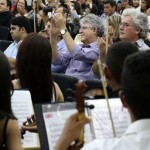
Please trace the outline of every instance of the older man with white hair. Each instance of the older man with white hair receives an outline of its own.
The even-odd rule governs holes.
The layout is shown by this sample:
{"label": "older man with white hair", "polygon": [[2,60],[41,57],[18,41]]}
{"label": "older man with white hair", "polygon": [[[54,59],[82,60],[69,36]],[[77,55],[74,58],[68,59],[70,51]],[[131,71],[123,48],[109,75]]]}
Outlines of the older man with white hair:
{"label": "older man with white hair", "polygon": [[128,8],[123,11],[122,18],[119,30],[120,30],[120,39],[123,40],[131,42],[136,44],[140,51],[141,50],[145,50],[149,48],[144,42],[144,40],[147,36],[148,32],[148,23],[147,16],[143,13],[142,13],[137,10],[133,8]]}

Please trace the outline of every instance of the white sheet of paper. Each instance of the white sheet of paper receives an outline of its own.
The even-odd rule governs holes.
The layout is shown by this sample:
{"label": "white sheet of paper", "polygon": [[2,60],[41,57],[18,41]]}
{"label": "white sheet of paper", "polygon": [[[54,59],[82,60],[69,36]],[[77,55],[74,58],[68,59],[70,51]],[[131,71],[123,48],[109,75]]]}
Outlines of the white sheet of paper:
{"label": "white sheet of paper", "polygon": [[[85,126],[85,144],[89,142],[94,138],[101,139],[112,138],[113,136],[112,128],[109,113],[108,115],[108,110],[106,100],[102,99],[98,100],[88,100],[85,102],[89,105],[93,105],[96,107],[95,108],[91,110],[87,109],[85,111],[85,115],[88,116],[92,116],[92,123]],[[63,129],[65,123],[68,117],[72,114],[76,112],[76,108],[72,109],[68,107],[65,108],[67,109],[61,110],[60,109],[59,105],[57,110],[54,110],[54,105],[56,104],[49,104],[51,105],[46,105],[49,110],[43,111],[43,116],[48,140],[49,148],[51,150],[53,150],[56,143]],[[112,113],[116,131],[117,137],[120,137],[125,131],[130,124],[131,120],[128,112],[127,109],[123,108],[120,99],[109,99],[109,101]],[[53,111],[51,110],[50,112],[50,108],[52,109],[53,107]],[[64,103],[66,106],[67,104]]]}
{"label": "white sheet of paper", "polygon": [[[94,129],[95,138],[100,139],[113,138],[112,126],[111,124],[110,117],[108,111],[107,103],[105,99],[101,100],[87,100],[87,102],[89,105],[92,104],[96,107],[95,108],[91,110],[92,122]],[[128,110],[122,106],[121,100],[119,98],[117,99],[109,99],[109,103],[110,105],[113,118],[116,134],[117,138],[118,137],[122,136],[125,131],[126,131],[127,127],[131,124],[131,119]]]}
{"label": "white sheet of paper", "polygon": [[[49,145],[49,149],[52,150],[54,150],[54,147],[58,139],[59,138],[62,131],[65,123],[68,117],[72,114],[78,111],[75,109],[69,109],[71,110],[67,109],[69,110],[53,111],[49,112],[45,112],[45,114],[43,111],[43,116],[45,124],[47,136]],[[89,123],[88,125],[85,126],[84,131],[85,140],[85,144],[91,141],[92,139],[90,127]]]}
{"label": "white sheet of paper", "polygon": [[[33,107],[31,99],[30,92],[26,90],[15,90],[14,92],[11,100],[12,110],[14,114],[17,118],[19,123],[19,126],[22,126],[22,124],[25,120],[26,122],[27,117],[32,115],[33,113],[34,115]],[[24,139],[22,140],[23,146],[24,148],[33,147],[38,147],[38,145],[37,134],[28,132],[26,132],[25,136],[24,134]]]}

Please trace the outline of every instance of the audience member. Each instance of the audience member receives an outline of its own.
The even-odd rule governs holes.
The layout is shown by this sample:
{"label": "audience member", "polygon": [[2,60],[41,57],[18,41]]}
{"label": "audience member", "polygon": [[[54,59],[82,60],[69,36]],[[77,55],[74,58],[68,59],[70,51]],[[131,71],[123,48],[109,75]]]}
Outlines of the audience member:
{"label": "audience member", "polygon": [[[0,0],[0,26],[4,26],[10,28],[10,22],[11,18],[15,17],[14,16],[11,12],[10,10],[11,8],[11,1],[9,0]],[[9,32],[7,39],[7,40],[12,41],[12,39],[10,34]]]}
{"label": "audience member", "polygon": [[125,10],[127,8],[131,8],[132,6],[132,0],[122,0],[122,13],[124,9]]}
{"label": "audience member", "polygon": [[139,11],[133,8],[127,8],[129,9],[125,9],[122,15],[122,18],[120,26],[120,39],[122,40],[129,41],[136,44],[136,45],[139,49],[140,50],[144,50],[150,48],[144,43],[144,39],[147,37],[148,29],[148,25],[147,16]]}
{"label": "audience member", "polygon": [[[133,54],[126,59],[123,70],[121,83],[122,87],[122,91],[120,91],[120,96],[123,106],[127,108],[131,117],[132,123],[127,129],[125,133],[122,137],[118,138],[104,139],[96,139],[91,142],[83,147],[82,150],[108,149],[111,150],[122,150],[126,149],[131,150],[135,149],[136,150],[149,150],[150,148],[150,142],[149,144],[150,136],[150,114],[149,110],[150,104],[149,98],[150,99],[149,89],[150,83],[150,75],[149,77],[150,71],[150,52],[149,50],[147,51],[143,51]],[[90,118],[86,118],[80,121],[77,121],[77,113],[69,117],[66,123],[62,133],[59,139],[56,144],[55,149],[55,150],[59,150],[59,149],[63,150],[72,149],[76,146],[76,150],[81,148],[79,144],[77,146],[76,142],[73,146],[69,145],[78,138],[85,124],[90,122]]]}
{"label": "audience member", "polygon": [[116,12],[121,15],[122,11],[122,2],[119,0],[117,3],[117,7]]}
{"label": "audience member", "polygon": [[[52,24],[51,23],[51,19],[49,19],[45,28],[46,36],[46,38],[50,39],[50,43],[53,43],[51,44],[52,48],[52,60],[51,71],[55,73],[65,73],[66,69],[68,66],[70,62],[71,57],[69,52],[64,41],[64,38],[63,40],[59,30],[58,29],[52,30],[51,29]],[[60,57],[64,57],[63,61],[64,61],[63,63],[58,61],[57,60],[57,55],[55,58],[55,51],[58,51]],[[58,50],[55,50],[56,49]]]}
{"label": "audience member", "polygon": [[16,16],[20,16],[28,14],[27,13],[27,1],[25,0],[18,0],[14,9],[13,14]]}
{"label": "audience member", "polygon": [[[83,42],[83,44],[81,45],[76,44],[70,35],[66,27],[66,19],[59,13],[55,13],[52,19],[53,25],[51,29],[52,30],[55,30],[55,28],[58,28],[61,33],[62,36],[71,55],[71,60],[69,66],[68,66],[66,71],[65,74],[77,77],[78,79],[87,80],[85,79],[90,79],[90,73],[91,67],[93,63],[99,56],[99,50],[97,46],[97,38],[103,34],[103,26],[98,16],[97,16],[93,14],[89,14],[82,18],[80,21],[81,29],[80,27],[81,42]],[[58,57],[60,58],[56,61],[63,62],[62,57]],[[57,58],[59,55],[58,51],[55,51]]]}
{"label": "audience member", "polygon": [[10,28],[10,20],[13,16],[14,15],[10,12],[11,6],[11,1],[9,0],[0,0],[0,26],[5,26],[9,28]]}
{"label": "audience member", "polygon": [[109,25],[108,26],[108,32],[109,38],[113,41],[111,42],[115,42],[120,41],[119,36],[119,28],[121,21],[121,16],[110,16],[108,20]]}
{"label": "audience member", "polygon": [[148,0],[141,0],[141,12],[145,13],[146,14],[148,9],[150,8],[150,1]]}
{"label": "audience member", "polygon": [[140,12],[141,7],[140,4],[140,0],[132,0],[132,5],[136,10],[137,8]]}
{"label": "audience member", "polygon": [[106,30],[106,17],[109,16],[120,16],[116,11],[116,1],[112,0],[105,0],[104,3],[104,12],[100,17],[101,21],[102,21],[105,28]]}
{"label": "audience member", "polygon": [[4,52],[4,53],[8,58],[9,62],[13,68],[15,65],[15,61],[18,50],[17,44],[19,41],[24,39],[26,35],[30,32],[30,25],[29,21],[26,17],[22,16],[18,16],[20,17],[15,17],[11,19],[10,24],[11,22],[10,31],[11,35],[13,40],[15,41],[11,44],[9,46]]}
{"label": "audience member", "polygon": [[5,149],[10,150],[23,150],[21,140],[21,133],[18,124],[18,122],[12,111],[11,104],[11,95],[13,92],[13,88],[10,77],[10,69],[8,61],[5,55],[0,51],[0,89],[0,149],[3,150]]}

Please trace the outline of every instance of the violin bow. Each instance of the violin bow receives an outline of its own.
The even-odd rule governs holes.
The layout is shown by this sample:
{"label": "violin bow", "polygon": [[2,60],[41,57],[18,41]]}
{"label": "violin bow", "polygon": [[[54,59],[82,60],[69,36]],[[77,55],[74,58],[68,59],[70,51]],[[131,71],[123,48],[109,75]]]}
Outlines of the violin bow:
{"label": "violin bow", "polygon": [[37,25],[36,27],[37,23],[37,3],[38,2],[34,1],[35,5],[34,12],[34,32],[36,33],[37,30],[36,29]]}
{"label": "violin bow", "polygon": [[106,53],[107,55],[108,45],[108,40],[109,36],[108,38],[108,32],[109,20],[109,16],[107,14],[106,19]]}
{"label": "violin bow", "polygon": [[110,106],[108,98],[108,95],[104,80],[104,75],[102,67],[102,64],[100,59],[98,59],[97,63],[99,68],[99,72],[101,77],[102,85],[104,91],[104,95],[107,102],[108,112],[110,117],[111,123],[113,134],[114,137],[116,137],[116,133],[114,125],[114,123],[112,115]]}
{"label": "violin bow", "polygon": [[[84,109],[84,97],[83,93],[86,86],[83,82],[84,81],[77,81],[79,82],[75,85],[76,91],[76,108],[78,111],[77,120],[80,121],[84,119],[85,118]],[[75,141],[78,143],[82,145],[84,144],[84,128],[81,132],[79,138]]]}

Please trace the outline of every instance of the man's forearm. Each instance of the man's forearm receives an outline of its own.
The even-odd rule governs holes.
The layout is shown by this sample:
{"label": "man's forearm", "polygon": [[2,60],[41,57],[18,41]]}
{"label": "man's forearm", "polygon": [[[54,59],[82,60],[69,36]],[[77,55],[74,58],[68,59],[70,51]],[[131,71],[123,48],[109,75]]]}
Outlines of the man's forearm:
{"label": "man's forearm", "polygon": [[67,32],[63,35],[62,36],[68,49],[71,54],[72,52],[72,50],[75,44],[75,43],[71,36],[69,32]]}

